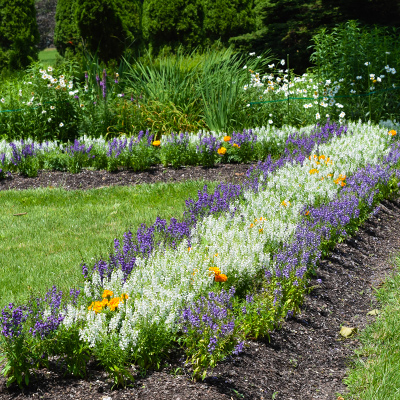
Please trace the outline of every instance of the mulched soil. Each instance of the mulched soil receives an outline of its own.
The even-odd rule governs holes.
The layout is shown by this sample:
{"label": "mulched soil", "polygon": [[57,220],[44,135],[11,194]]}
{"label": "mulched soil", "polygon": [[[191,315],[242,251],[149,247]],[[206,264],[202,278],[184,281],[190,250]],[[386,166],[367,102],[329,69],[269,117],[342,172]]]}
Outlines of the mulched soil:
{"label": "mulched soil", "polygon": [[83,170],[77,174],[72,174],[67,172],[53,171],[41,170],[36,178],[28,178],[15,173],[8,177],[0,181],[0,190],[14,189],[18,190],[42,187],[61,187],[68,190],[98,188],[116,185],[150,184],[158,182],[179,182],[187,180],[202,180],[238,183],[242,181],[245,177],[246,172],[250,166],[249,164],[218,164],[214,167],[210,168],[205,168],[200,166],[190,167],[184,167],[177,169],[167,168],[160,166],[154,166],[145,171],[139,172],[135,172],[127,170],[122,170],[112,173],[104,170],[100,171],[94,170]]}
{"label": "mulched soil", "polygon": [[[0,378],[0,400],[37,398],[46,399],[97,399],[104,400],[131,399],[184,400],[189,399],[220,400],[245,399],[308,399],[337,399],[339,393],[344,393],[347,389],[342,382],[352,354],[359,344],[357,335],[347,339],[342,338],[339,333],[341,326],[355,327],[361,330],[376,317],[366,314],[376,307],[373,288],[380,286],[384,279],[394,271],[393,258],[400,249],[400,198],[392,201],[384,201],[378,214],[367,221],[354,237],[338,245],[329,257],[320,262],[316,277],[311,282],[313,289],[306,298],[300,314],[284,323],[281,329],[271,333],[270,340],[249,341],[245,350],[240,356],[230,358],[220,363],[204,381],[194,382],[190,380],[190,371],[186,370],[179,361],[181,354],[175,354],[160,371],[149,371],[145,377],[136,371],[136,380],[130,388],[111,390],[112,385],[103,371],[94,365],[89,365],[88,376],[85,380],[63,375],[61,368],[54,364],[50,370],[40,370],[28,389],[21,390],[16,387],[6,388],[4,378]],[[175,181],[185,179],[215,178],[219,180],[240,181],[244,173],[248,166],[231,165],[208,169],[196,167],[174,171],[157,168],[145,173],[120,172],[113,175],[105,172],[85,171],[75,176],[62,173],[42,172],[38,178],[31,179],[14,176],[0,184],[2,189],[47,186],[62,186],[69,189],[161,181]]]}

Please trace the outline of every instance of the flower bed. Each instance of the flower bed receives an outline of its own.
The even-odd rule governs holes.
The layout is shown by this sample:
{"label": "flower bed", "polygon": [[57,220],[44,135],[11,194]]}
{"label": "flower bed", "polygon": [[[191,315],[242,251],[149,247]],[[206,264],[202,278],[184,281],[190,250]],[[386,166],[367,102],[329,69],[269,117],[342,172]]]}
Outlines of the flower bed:
{"label": "flower bed", "polygon": [[163,136],[160,140],[154,140],[154,135],[149,132],[139,132],[137,136],[128,138],[124,136],[107,141],[103,138],[93,139],[85,136],[78,139],[72,144],[60,144],[56,142],[48,142],[38,143],[29,139],[9,143],[5,141],[0,141],[0,166],[2,170],[0,178],[5,176],[8,171],[16,171],[27,176],[36,176],[39,169],[59,170],[63,171],[67,170],[72,173],[78,173],[84,168],[105,169],[109,171],[116,171],[122,168],[140,171],[161,163],[165,166],[170,166],[178,168],[184,165],[199,165],[212,167],[215,163],[245,163],[253,161],[264,160],[267,155],[271,155],[275,158],[280,156],[286,146],[296,146],[296,140],[313,135],[314,125],[304,128],[294,133],[292,128],[286,126],[279,130],[268,127],[257,128],[232,133],[229,137],[225,133],[207,132],[200,131],[196,134],[182,133]]}
{"label": "flower bed", "polygon": [[[133,362],[144,368],[159,364],[170,348],[178,343],[185,349],[195,377],[204,377],[208,369],[227,355],[241,351],[244,339],[265,335],[287,316],[297,312],[306,289],[308,272],[316,268],[317,261],[337,241],[354,232],[381,199],[398,191],[400,147],[393,131],[364,124],[350,124],[348,129],[330,124],[306,136],[292,137],[279,160],[269,160],[248,171],[248,180],[243,186],[220,185],[214,193],[201,192],[197,201],[187,201],[187,211],[181,221],[157,219],[152,227],[141,226],[135,237],[131,232],[125,233],[122,245],[116,238],[114,251],[107,260],[100,260],[91,267],[82,265],[86,280],[84,293],[77,296],[75,290],[62,305],[56,288],[42,300],[17,309],[12,305],[3,311],[3,346],[9,362],[3,372],[20,383],[34,365],[45,363],[49,355],[64,355],[68,370],[83,375],[85,363],[89,356],[94,356],[113,377],[116,384],[123,384],[130,375],[127,364]],[[18,354],[18,367],[11,354]]]}

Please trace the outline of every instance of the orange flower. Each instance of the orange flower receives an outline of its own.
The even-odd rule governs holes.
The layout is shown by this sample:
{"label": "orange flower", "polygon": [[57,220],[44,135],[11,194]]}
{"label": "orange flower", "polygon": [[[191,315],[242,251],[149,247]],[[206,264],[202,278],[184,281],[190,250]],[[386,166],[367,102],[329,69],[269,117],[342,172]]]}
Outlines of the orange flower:
{"label": "orange flower", "polygon": [[311,174],[319,173],[319,171],[317,169],[313,168],[308,172]]}
{"label": "orange flower", "polygon": [[88,308],[88,310],[92,310],[96,312],[97,313],[102,311],[103,307],[104,307],[107,305],[108,301],[107,299],[102,300],[104,301],[98,302],[100,301],[92,302],[91,304]]}
{"label": "orange flower", "polygon": [[210,276],[213,271],[214,275],[219,275],[221,272],[219,268],[217,267],[211,267],[209,268],[210,274],[209,274]]}
{"label": "orange flower", "polygon": [[125,293],[122,293],[120,297],[122,301],[126,300],[130,297]]}
{"label": "orange flower", "polygon": [[118,307],[121,300],[119,297],[114,297],[116,298],[112,298],[108,304],[109,309],[112,311],[113,311]]}
{"label": "orange flower", "polygon": [[309,215],[310,212],[307,210],[305,214],[306,216]]}
{"label": "orange flower", "polygon": [[394,130],[391,130],[387,133],[390,135],[394,136],[398,133]]}
{"label": "orange flower", "polygon": [[338,177],[335,181],[334,179],[334,183],[339,184],[341,184],[341,186],[345,186],[344,180],[346,179],[346,176],[341,174],[340,173]]}
{"label": "orange flower", "polygon": [[188,247],[188,252],[189,252],[193,249],[191,247]]}
{"label": "orange flower", "polygon": [[286,207],[290,205],[290,202],[286,202],[286,200],[285,200],[281,202],[281,206],[282,204],[285,208]]}
{"label": "orange flower", "polygon": [[229,142],[231,139],[231,137],[229,136],[224,136],[224,140],[225,142]]}
{"label": "orange flower", "polygon": [[222,155],[226,154],[226,150],[227,151],[225,147],[222,147],[217,150],[218,154]]}
{"label": "orange flower", "polygon": [[263,228],[260,228],[259,231],[259,233],[263,233]]}
{"label": "orange flower", "polygon": [[111,297],[115,294],[112,291],[108,290],[104,290],[102,297],[104,298],[109,297]]}
{"label": "orange flower", "polygon": [[218,282],[226,282],[227,280],[227,276],[224,274],[217,274],[219,275],[215,275],[215,281]]}
{"label": "orange flower", "polygon": [[253,228],[254,226],[252,222],[250,225],[250,228]]}
{"label": "orange flower", "polygon": [[235,143],[234,142],[233,147],[239,148],[241,147],[237,144]]}
{"label": "orange flower", "polygon": [[153,146],[158,147],[159,147],[161,143],[160,140],[155,140],[157,141],[153,141],[152,144]]}

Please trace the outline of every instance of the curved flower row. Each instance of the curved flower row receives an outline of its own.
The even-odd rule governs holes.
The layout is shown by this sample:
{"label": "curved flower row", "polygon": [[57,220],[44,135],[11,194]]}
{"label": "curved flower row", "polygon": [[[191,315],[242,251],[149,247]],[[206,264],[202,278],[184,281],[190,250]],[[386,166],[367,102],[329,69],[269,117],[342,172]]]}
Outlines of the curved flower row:
{"label": "curved flower row", "polygon": [[[305,274],[308,268],[315,268],[318,259],[336,239],[353,232],[358,223],[369,214],[378,200],[396,189],[391,183],[394,175],[400,179],[400,146],[393,132],[369,125],[351,124],[348,130],[334,129],[330,132],[322,130],[313,138],[298,138],[299,144],[286,149],[283,159],[259,164],[248,172],[248,182],[225,198],[221,191],[215,196],[200,192],[198,201],[189,201],[188,223],[182,232],[180,222],[174,219],[168,227],[166,221],[158,219],[153,227],[140,229],[136,238],[129,232],[125,234],[122,247],[117,239],[109,261],[100,260],[91,271],[84,267],[88,277],[79,304],[74,301],[61,309],[58,299],[48,304],[40,315],[41,338],[46,338],[50,332],[79,332],[79,341],[100,355],[99,348],[113,342],[117,354],[145,365],[151,362],[149,347],[154,358],[177,338],[188,347],[187,355],[196,376],[215,364],[218,354],[237,353],[243,348],[242,338],[250,332],[253,337],[266,333],[275,319],[295,311],[303,289]],[[11,307],[9,311],[3,310],[3,332],[15,332],[16,338],[23,337],[21,327],[32,317],[24,310]],[[253,294],[249,292],[257,281],[269,283],[273,294]],[[237,300],[246,293],[245,301]]]}
{"label": "curved flower row", "polygon": [[[389,153],[392,136],[385,130],[368,125],[354,124],[348,128],[353,134],[336,136],[313,149],[313,153],[328,156],[332,162],[318,165],[324,175],[332,174],[332,179],[321,180],[318,174],[309,174],[310,169],[317,165],[315,159],[304,157],[301,163],[288,163],[266,177],[259,175],[261,190],[244,192],[245,201],[234,201],[229,207],[230,213],[223,213],[216,216],[212,214],[198,221],[191,231],[191,250],[187,252],[187,243],[181,242],[175,248],[165,247],[155,250],[144,257],[138,255],[135,260],[135,266],[127,278],[119,268],[109,272],[109,278],[103,279],[98,270],[94,271],[90,280],[85,283],[85,294],[88,299],[99,296],[101,290],[123,291],[129,295],[126,305],[126,313],[120,320],[121,328],[115,333],[119,338],[119,345],[124,349],[139,347],[145,329],[155,324],[169,333],[177,329],[175,323],[178,309],[210,289],[214,280],[208,273],[210,267],[215,267],[227,276],[226,284],[241,287],[267,270],[271,270],[270,253],[274,254],[282,243],[292,243],[296,230],[305,213],[305,205],[317,207],[332,201],[343,188],[334,182],[341,176],[350,176],[366,164],[374,164]],[[74,308],[63,322],[69,325],[78,320],[85,320],[85,325],[81,332],[81,338],[94,346],[110,328],[100,315],[90,316],[82,309]],[[249,228],[255,219],[259,220],[258,229]],[[193,270],[199,271],[193,276]]]}

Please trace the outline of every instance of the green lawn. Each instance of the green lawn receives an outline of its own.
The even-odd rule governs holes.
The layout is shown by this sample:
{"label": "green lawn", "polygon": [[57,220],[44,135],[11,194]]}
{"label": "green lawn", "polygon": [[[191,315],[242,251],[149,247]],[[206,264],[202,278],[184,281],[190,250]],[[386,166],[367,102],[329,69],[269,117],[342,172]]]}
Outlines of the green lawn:
{"label": "green lawn", "polygon": [[[203,187],[205,182],[198,181],[180,183],[128,186],[130,187],[114,187],[84,191],[66,191],[62,189],[43,189],[20,191],[0,191],[0,227],[0,288],[0,307],[11,302],[21,303],[27,299],[31,290],[43,292],[54,284],[64,290],[82,285],[83,281],[80,266],[82,259],[91,262],[102,256],[106,258],[116,236],[122,239],[122,234],[130,228],[134,234],[141,223],[152,224],[157,216],[164,218],[179,217],[183,213],[185,200],[191,197],[197,197],[197,191]],[[217,183],[207,183],[211,190]]]}
{"label": "green lawn", "polygon": [[360,335],[361,347],[356,353],[354,364],[345,381],[349,388],[350,395],[343,395],[346,400],[360,399],[361,400],[395,400],[400,399],[400,289],[400,260],[398,257],[397,262],[399,269],[396,275],[389,279],[377,292],[377,296],[382,306],[381,311],[376,321],[365,329]]}
{"label": "green lawn", "polygon": [[59,54],[56,48],[47,48],[39,52],[39,60],[42,64],[44,68],[50,65],[54,65],[56,61],[56,58]]}

